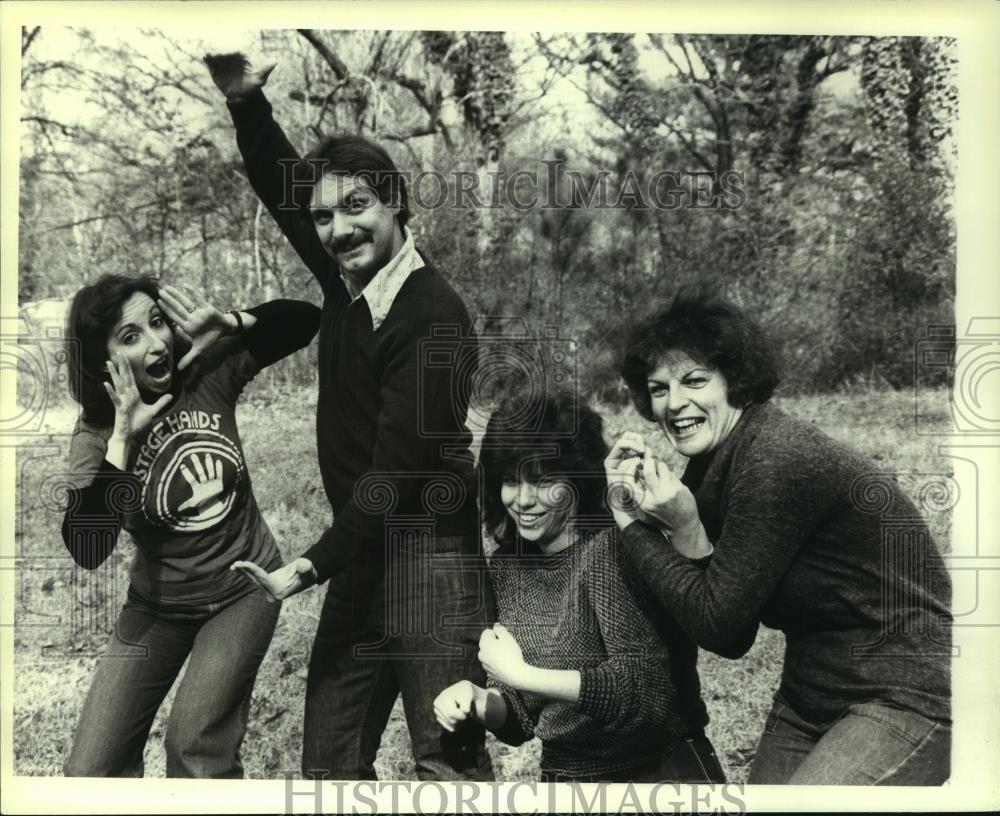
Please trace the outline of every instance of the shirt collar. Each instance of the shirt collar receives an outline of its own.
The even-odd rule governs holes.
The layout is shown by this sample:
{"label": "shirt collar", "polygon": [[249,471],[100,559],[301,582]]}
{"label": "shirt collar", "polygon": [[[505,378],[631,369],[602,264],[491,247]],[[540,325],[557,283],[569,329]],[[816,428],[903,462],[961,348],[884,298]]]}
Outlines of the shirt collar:
{"label": "shirt collar", "polygon": [[[401,287],[412,272],[422,267],[425,264],[416,250],[412,234],[409,227],[403,227],[404,243],[401,249],[368,283],[359,295],[352,297],[352,303],[362,296],[366,300],[372,317],[373,331],[377,331],[384,322]],[[348,282],[344,279],[345,287]]]}

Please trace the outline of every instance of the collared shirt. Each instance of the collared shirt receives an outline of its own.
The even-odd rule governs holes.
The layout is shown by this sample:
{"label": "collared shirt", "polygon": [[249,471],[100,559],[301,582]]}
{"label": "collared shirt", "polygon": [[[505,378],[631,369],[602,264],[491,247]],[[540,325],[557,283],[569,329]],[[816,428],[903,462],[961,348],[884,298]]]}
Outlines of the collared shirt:
{"label": "collared shirt", "polygon": [[369,307],[374,331],[378,330],[385,320],[396,297],[403,284],[412,272],[424,266],[424,262],[416,250],[412,234],[408,227],[403,227],[404,244],[400,251],[369,281],[360,294],[353,293],[346,277],[341,273],[341,277],[354,303],[359,297],[364,297]]}

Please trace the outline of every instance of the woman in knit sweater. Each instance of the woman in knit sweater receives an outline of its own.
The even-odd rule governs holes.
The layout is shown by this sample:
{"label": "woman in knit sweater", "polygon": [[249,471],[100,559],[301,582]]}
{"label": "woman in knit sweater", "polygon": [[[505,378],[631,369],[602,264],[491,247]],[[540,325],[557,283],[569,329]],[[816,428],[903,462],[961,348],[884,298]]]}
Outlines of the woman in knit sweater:
{"label": "woman in knit sweater", "polygon": [[481,633],[479,656],[490,677],[487,690],[464,681],[448,687],[435,700],[435,712],[443,728],[453,732],[464,720],[475,718],[506,743],[518,745],[535,736],[542,740],[542,780],[723,782],[724,775],[703,729],[707,721],[696,668],[696,648],[656,605],[622,557],[619,535],[606,507],[603,462],[607,452],[600,417],[567,394],[549,396],[536,414],[531,396],[515,395],[502,402],[491,416],[480,453],[485,527],[499,545],[489,564],[497,599],[498,625]]}
{"label": "woman in knit sweater", "polygon": [[[891,474],[877,473],[860,457],[808,424],[789,417],[768,401],[779,379],[773,357],[758,326],[733,305],[701,295],[682,292],[669,307],[631,330],[622,371],[640,415],[657,423],[678,452],[690,459],[680,481],[649,454],[640,435],[628,432],[617,443],[607,461],[609,479],[626,482],[636,493],[631,508],[615,510],[627,557],[666,610],[699,645],[728,657],[741,657],[752,645],[759,623],[782,630],[787,641],[782,677],[750,771],[750,783],[934,785],[948,779],[950,763],[950,582],[943,559],[918,511],[898,488]],[[669,542],[654,526],[671,530]],[[695,564],[711,555],[706,568]]]}

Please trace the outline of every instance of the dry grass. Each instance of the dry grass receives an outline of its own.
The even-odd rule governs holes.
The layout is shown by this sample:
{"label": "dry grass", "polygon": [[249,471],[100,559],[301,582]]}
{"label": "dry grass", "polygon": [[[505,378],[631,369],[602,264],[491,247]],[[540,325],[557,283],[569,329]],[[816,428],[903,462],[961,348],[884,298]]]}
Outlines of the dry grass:
{"label": "dry grass", "polygon": [[[64,468],[72,411],[54,411],[49,418],[51,435],[37,438],[38,445],[18,449],[18,492],[15,548],[18,560],[15,646],[14,737],[15,770],[18,775],[58,775],[61,770],[93,667],[124,597],[133,544],[124,540],[105,568],[95,573],[74,570],[60,539],[58,503],[47,496],[46,479]],[[331,518],[320,481],[314,446],[314,396],[306,391],[266,399],[252,393],[240,412],[240,424],[257,498],[286,558],[295,556],[309,545]],[[306,665],[323,593],[309,591],[286,602],[270,650],[260,670],[242,757],[248,778],[275,778],[299,768]],[[809,421],[871,458],[874,469],[925,474],[951,472],[947,462],[937,456],[934,440],[914,433],[912,394],[876,391],[860,393],[798,397],[779,401],[786,410]],[[728,661],[704,652],[700,664],[704,695],[711,715],[710,735],[732,781],[742,782],[779,675],[783,639],[780,633],[763,629],[753,650],[740,661]],[[414,767],[401,707],[397,704],[385,733],[376,766],[382,779],[414,779]],[[540,746],[536,742],[514,749],[489,739],[498,780],[536,779]],[[164,775],[163,729],[170,696],[153,726],[145,757],[147,776]],[[631,409],[604,410],[611,437],[628,428],[642,430],[655,448],[664,443]],[[945,420],[946,395],[940,390],[921,395],[923,410]],[[929,519],[941,543],[948,541],[949,517],[944,514]],[[901,479],[902,486],[914,495],[920,489],[919,479]]]}

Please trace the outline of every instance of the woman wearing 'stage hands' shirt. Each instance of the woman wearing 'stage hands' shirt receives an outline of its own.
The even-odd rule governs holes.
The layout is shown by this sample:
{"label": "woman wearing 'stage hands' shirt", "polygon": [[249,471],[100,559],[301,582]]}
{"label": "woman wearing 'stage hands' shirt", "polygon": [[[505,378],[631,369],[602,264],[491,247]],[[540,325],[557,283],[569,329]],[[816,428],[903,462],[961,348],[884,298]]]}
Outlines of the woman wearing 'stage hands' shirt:
{"label": "woman wearing 'stage hands' shirt", "polygon": [[240,558],[280,567],[279,553],[254,497],[235,420],[235,404],[244,387],[260,369],[307,345],[318,329],[319,309],[300,301],[273,301],[245,311],[222,314],[191,288],[160,287],[152,279],[107,275],[78,292],[71,306],[67,336],[73,396],[84,409],[71,441],[69,500],[61,532],[67,548],[80,566],[94,570],[111,555],[123,526],[137,542],[127,598],[88,692],[65,771],[69,776],[141,776],[143,751],[154,717],[187,659],[187,668],[174,700],[166,730],[167,777],[241,778],[240,754],[256,672],[271,640],[280,608],[229,566]]}

